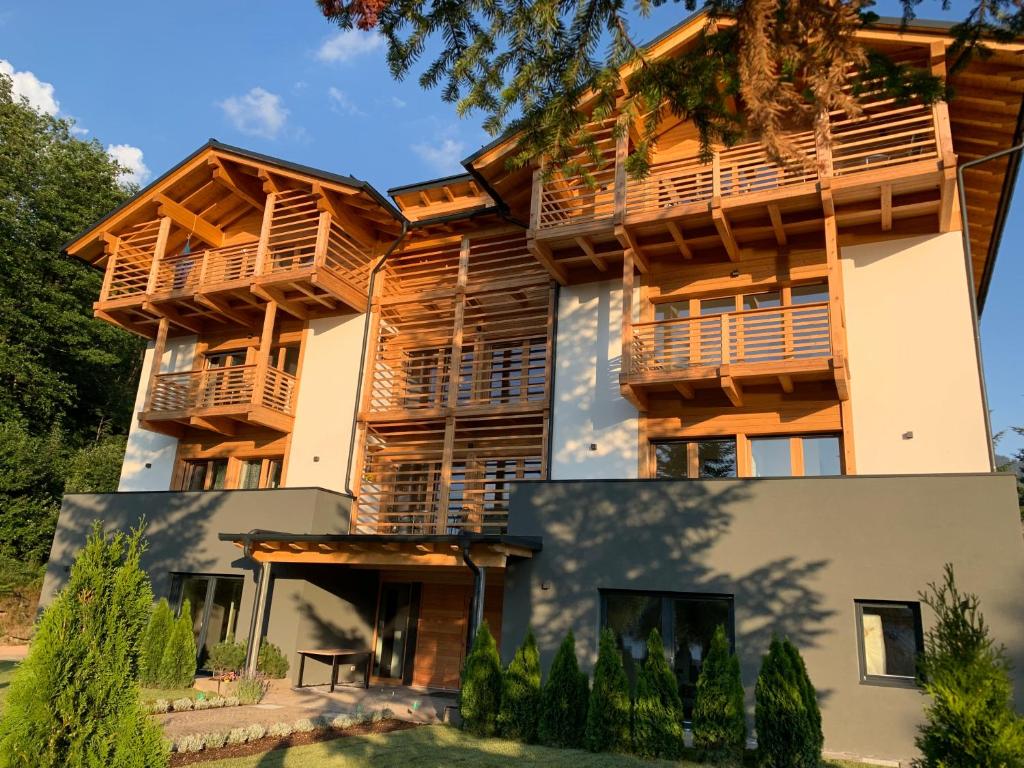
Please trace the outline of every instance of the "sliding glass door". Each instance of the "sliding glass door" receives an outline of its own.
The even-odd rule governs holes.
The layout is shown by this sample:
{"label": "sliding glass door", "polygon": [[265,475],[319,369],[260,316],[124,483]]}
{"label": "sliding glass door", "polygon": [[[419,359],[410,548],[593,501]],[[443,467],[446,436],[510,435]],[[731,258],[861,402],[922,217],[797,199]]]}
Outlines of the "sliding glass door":
{"label": "sliding glass door", "polygon": [[235,636],[243,586],[243,577],[187,574],[174,574],[172,578],[171,605],[179,615],[184,601],[189,600],[198,655],[197,664],[202,669],[210,651],[217,644]]}

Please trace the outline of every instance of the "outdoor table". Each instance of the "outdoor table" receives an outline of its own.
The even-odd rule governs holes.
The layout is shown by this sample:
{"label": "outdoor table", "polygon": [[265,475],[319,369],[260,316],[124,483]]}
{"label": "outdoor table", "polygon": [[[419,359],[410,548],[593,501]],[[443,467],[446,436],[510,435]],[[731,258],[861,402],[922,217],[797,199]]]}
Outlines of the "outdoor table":
{"label": "outdoor table", "polygon": [[343,659],[355,656],[366,656],[365,661],[362,688],[369,688],[370,662],[371,654],[369,650],[344,649],[309,649],[298,651],[300,662],[298,678],[298,687],[302,687],[305,661],[307,657],[326,659],[330,659],[331,665],[331,674],[330,691],[334,692],[337,682],[337,673],[339,662]]}

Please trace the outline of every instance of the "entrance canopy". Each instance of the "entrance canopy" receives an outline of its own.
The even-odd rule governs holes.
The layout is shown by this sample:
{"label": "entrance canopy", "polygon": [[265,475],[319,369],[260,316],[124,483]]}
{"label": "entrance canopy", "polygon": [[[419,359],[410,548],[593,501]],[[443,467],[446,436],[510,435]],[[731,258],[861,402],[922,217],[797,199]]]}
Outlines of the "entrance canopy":
{"label": "entrance canopy", "polygon": [[468,566],[467,560],[478,567],[505,568],[510,558],[528,559],[541,550],[541,537],[476,534],[444,535],[414,535],[302,534],[261,530],[254,530],[246,533],[220,533],[220,540],[233,542],[244,550],[246,555],[261,563],[330,564],[370,567],[445,566]]}

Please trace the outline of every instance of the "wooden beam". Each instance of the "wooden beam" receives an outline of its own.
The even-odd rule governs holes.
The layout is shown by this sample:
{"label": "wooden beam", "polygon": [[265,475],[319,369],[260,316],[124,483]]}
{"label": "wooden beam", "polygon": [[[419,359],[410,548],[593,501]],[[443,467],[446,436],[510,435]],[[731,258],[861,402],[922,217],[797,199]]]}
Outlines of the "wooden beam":
{"label": "wooden beam", "polygon": [[346,206],[339,204],[321,184],[314,182],[313,193],[317,198],[317,205],[319,210],[329,212],[334,219],[348,235],[366,247],[373,248],[377,243],[377,236],[353,215]]}
{"label": "wooden beam", "polygon": [[280,179],[277,178],[266,169],[260,168],[258,172],[258,177],[263,183],[263,191],[268,194],[277,194],[284,191],[285,187],[281,183]]}
{"label": "wooden beam", "polygon": [[230,419],[213,417],[189,416],[189,422],[190,426],[198,427],[210,431],[226,436],[234,436],[237,432],[236,423]]}
{"label": "wooden beam", "polygon": [[955,165],[951,167],[944,167],[942,171],[942,178],[940,190],[940,203],[938,217],[939,231],[944,233],[960,229],[961,223],[957,214],[959,206],[957,194],[957,177]]}
{"label": "wooden beam", "polygon": [[282,309],[298,319],[303,320],[309,320],[309,313],[305,308],[295,302],[285,298],[283,292],[274,287],[267,285],[253,284],[250,289],[253,294],[268,302],[274,302]]}
{"label": "wooden beam", "polygon": [[773,203],[768,205],[768,210],[772,226],[776,239],[777,243],[780,247],[787,245],[787,236],[785,230],[781,213],[778,204]]}
{"label": "wooden beam", "polygon": [[194,234],[210,245],[217,248],[223,246],[225,239],[223,231],[197,214],[191,211],[162,194],[156,194],[153,199],[160,205],[158,211],[160,215],[169,217],[182,228]]}
{"label": "wooden beam", "polygon": [[683,398],[691,400],[695,398],[695,392],[691,385],[681,381],[672,382],[674,388]]}
{"label": "wooden beam", "polygon": [[731,376],[726,374],[721,376],[721,387],[732,404],[736,407],[742,406],[743,402],[743,394],[740,384]]}
{"label": "wooden beam", "polygon": [[220,158],[214,157],[209,160],[209,165],[213,168],[212,176],[215,182],[225,189],[244,201],[255,210],[262,211],[264,207],[263,196],[255,179],[234,169]]}
{"label": "wooden beam", "polygon": [[693,259],[693,253],[689,245],[686,241],[680,226],[676,221],[667,221],[666,226],[677,246],[680,252],[685,259]]}
{"label": "wooden beam", "polygon": [[251,317],[238,312],[228,305],[226,301],[220,298],[198,293],[194,297],[197,303],[219,313],[232,320],[238,324],[247,327],[251,322]]}
{"label": "wooden beam", "polygon": [[792,376],[783,374],[778,376],[779,383],[784,392],[788,394],[792,393],[794,389]]}
{"label": "wooden beam", "polygon": [[892,230],[893,217],[892,214],[893,210],[892,203],[892,184],[887,183],[881,185],[881,226],[882,230],[887,232]]}
{"label": "wooden beam", "polygon": [[614,233],[624,250],[628,249],[632,251],[632,257],[636,267],[640,273],[645,274],[649,271],[650,267],[649,263],[638,242],[632,232],[625,226],[620,224],[614,227]]}
{"label": "wooden beam", "polygon": [[149,411],[151,407],[153,392],[162,364],[162,359],[164,354],[169,327],[169,322],[167,318],[161,318],[158,323],[157,333],[153,349],[143,411]]}
{"label": "wooden beam", "polygon": [[165,256],[171,223],[171,219],[165,215],[160,222],[148,279],[146,291],[147,294],[152,294],[155,290],[159,274],[160,265]]}
{"label": "wooden beam", "polygon": [[185,317],[175,310],[165,305],[159,305],[148,301],[143,303],[142,308],[145,311],[161,319],[166,319],[192,333],[199,334],[203,333],[203,326],[200,320],[189,317]]}
{"label": "wooden beam", "polygon": [[738,244],[734,236],[730,225],[724,211],[718,207],[714,207],[711,212],[714,224],[717,231],[722,240],[727,253],[731,261],[736,262],[740,260],[740,253]]}
{"label": "wooden beam", "polygon": [[549,246],[544,242],[528,236],[527,243],[528,249],[558,283],[565,286],[568,282],[567,272],[564,266],[556,262],[551,251]]}
{"label": "wooden beam", "polygon": [[593,246],[589,238],[585,236],[578,236],[574,238],[576,243],[598,269],[603,272],[607,271],[607,264],[604,259],[597,255]]}

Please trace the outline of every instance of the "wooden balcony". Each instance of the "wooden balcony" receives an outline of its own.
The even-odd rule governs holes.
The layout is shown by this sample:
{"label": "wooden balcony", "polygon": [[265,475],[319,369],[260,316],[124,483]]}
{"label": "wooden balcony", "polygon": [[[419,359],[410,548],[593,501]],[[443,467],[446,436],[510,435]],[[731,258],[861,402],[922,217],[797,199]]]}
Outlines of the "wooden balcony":
{"label": "wooden balcony", "polygon": [[934,229],[950,225],[955,189],[955,165],[945,105],[899,105],[890,100],[872,103],[859,118],[831,115],[832,141],[828,146],[816,141],[813,132],[794,133],[790,139],[804,159],[781,165],[772,161],[758,142],[715,150],[707,163],[693,155],[672,158],[671,147],[643,180],[628,178],[623,164],[630,148],[628,136],[614,142],[607,128],[597,130],[597,151],[603,162],[582,162],[577,176],[535,172],[530,234],[535,255],[563,283],[575,267],[605,272],[609,258],[631,248],[641,272],[652,259],[702,256],[739,261],[741,248],[762,245],[785,245],[789,239],[820,228],[823,216],[834,216],[840,228],[872,226],[890,231],[894,221],[931,215]]}
{"label": "wooden balcony", "polygon": [[197,427],[228,435],[235,434],[239,424],[251,424],[283,432],[290,431],[293,423],[297,386],[296,377],[269,366],[261,377],[259,364],[251,364],[196,371],[161,373],[154,376],[144,411],[139,414],[140,422],[152,430],[178,436],[185,427]]}
{"label": "wooden balcony", "polygon": [[742,385],[778,381],[785,391],[792,391],[794,381],[835,379],[841,398],[846,389],[846,369],[840,355],[834,354],[836,330],[833,326],[828,301],[784,307],[748,310],[631,324],[625,326],[624,363],[620,379],[624,395],[645,411],[646,394],[657,391],[674,391],[687,399],[693,399],[698,388],[721,388],[734,406],[742,405]]}

